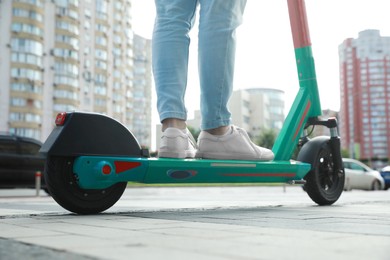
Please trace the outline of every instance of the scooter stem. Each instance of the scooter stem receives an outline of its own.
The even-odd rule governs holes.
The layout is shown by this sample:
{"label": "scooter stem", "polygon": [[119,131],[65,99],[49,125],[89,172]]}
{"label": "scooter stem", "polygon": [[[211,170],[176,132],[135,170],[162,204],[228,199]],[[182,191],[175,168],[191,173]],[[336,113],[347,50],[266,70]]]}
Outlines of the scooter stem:
{"label": "scooter stem", "polygon": [[294,46],[298,76],[300,88],[279,135],[272,149],[275,155],[275,160],[289,160],[302,134],[308,119],[312,117],[317,117],[322,114],[315,69],[311,46],[311,42],[310,37],[304,0],[287,0],[292,34]]}
{"label": "scooter stem", "polygon": [[294,46],[295,49],[304,47],[311,46],[310,34],[309,31],[306,12],[305,4],[304,0],[288,0],[288,7],[292,34]]}

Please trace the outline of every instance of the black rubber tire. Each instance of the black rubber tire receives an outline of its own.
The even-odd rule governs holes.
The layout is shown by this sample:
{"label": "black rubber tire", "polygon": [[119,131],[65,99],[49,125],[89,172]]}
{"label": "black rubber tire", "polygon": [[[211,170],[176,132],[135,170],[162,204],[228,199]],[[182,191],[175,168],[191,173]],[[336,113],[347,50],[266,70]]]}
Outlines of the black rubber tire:
{"label": "black rubber tire", "polygon": [[381,190],[381,185],[379,181],[378,180],[374,180],[376,181],[373,181],[371,188],[372,192],[373,191]]}
{"label": "black rubber tire", "polygon": [[105,189],[81,189],[77,183],[77,178],[73,172],[73,168],[74,158],[70,157],[60,157],[48,156],[45,164],[44,175],[49,192],[55,201],[64,208],[72,212],[79,214],[96,214],[104,211],[111,207],[119,200],[126,188],[127,184],[126,182],[117,183]]}
{"label": "black rubber tire", "polygon": [[312,167],[309,173],[304,178],[306,183],[304,188],[312,200],[319,205],[330,205],[337,201],[342,193],[344,188],[345,174],[343,168],[341,173],[334,168],[334,160],[329,141],[325,140],[316,143],[316,145],[311,147],[313,151],[306,151],[302,156],[298,156],[298,160],[303,162],[310,163]]}

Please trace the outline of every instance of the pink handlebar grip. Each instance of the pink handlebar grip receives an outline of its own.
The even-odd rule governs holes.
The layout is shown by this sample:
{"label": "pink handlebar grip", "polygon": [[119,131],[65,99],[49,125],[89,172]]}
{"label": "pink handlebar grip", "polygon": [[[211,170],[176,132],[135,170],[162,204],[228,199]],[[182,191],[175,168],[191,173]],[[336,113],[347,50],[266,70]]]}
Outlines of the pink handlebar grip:
{"label": "pink handlebar grip", "polygon": [[309,33],[307,18],[305,4],[304,0],[288,0],[288,7],[292,34],[294,46],[295,49],[304,47],[311,46],[310,34]]}

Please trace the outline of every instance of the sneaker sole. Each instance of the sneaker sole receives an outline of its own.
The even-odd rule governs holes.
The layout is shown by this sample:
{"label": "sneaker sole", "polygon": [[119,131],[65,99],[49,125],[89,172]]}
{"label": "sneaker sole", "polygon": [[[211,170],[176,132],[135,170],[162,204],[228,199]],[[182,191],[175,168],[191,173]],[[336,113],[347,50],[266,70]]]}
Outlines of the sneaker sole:
{"label": "sneaker sole", "polygon": [[162,152],[159,152],[158,155],[159,158],[176,158],[180,159],[191,158],[195,158],[195,152],[191,151],[175,152],[171,152],[166,151]]}
{"label": "sneaker sole", "polygon": [[270,161],[274,159],[272,158],[259,158],[257,157],[237,155],[216,153],[204,153],[198,152],[196,155],[197,158],[209,159],[224,160],[241,160],[260,161]]}

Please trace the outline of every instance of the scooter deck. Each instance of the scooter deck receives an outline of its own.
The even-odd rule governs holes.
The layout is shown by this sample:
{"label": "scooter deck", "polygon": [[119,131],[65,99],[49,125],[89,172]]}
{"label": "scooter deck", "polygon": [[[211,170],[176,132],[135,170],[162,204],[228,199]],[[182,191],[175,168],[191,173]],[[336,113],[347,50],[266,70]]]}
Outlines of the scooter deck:
{"label": "scooter deck", "polygon": [[186,159],[147,158],[112,157],[90,156],[81,156],[75,159],[73,167],[73,171],[79,182],[80,187],[86,189],[103,189],[108,187],[117,182],[129,182],[127,181],[146,183],[229,183],[274,182],[276,183],[302,180],[305,175],[311,170],[311,164],[294,161],[250,161],[228,160]]}

